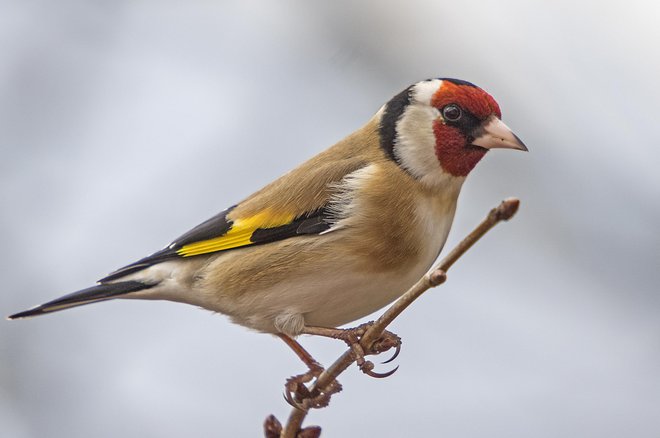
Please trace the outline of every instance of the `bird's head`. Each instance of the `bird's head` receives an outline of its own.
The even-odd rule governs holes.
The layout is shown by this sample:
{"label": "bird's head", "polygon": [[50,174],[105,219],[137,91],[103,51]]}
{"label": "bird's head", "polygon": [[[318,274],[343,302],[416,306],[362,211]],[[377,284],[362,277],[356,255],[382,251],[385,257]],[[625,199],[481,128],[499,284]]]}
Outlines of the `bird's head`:
{"label": "bird's head", "polygon": [[500,109],[494,98],[480,88],[466,81],[445,78],[422,81],[411,86],[393,98],[383,107],[380,122],[380,138],[381,146],[387,154],[412,175],[431,184],[455,177],[464,178],[490,149],[505,148],[527,151],[526,145],[502,122]]}

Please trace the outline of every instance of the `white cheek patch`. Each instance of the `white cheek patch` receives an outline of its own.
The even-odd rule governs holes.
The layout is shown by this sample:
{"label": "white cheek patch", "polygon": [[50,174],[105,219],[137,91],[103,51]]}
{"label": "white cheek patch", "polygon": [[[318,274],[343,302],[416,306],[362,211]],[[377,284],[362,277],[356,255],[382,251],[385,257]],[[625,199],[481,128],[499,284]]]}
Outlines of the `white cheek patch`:
{"label": "white cheek patch", "polygon": [[397,136],[395,142],[395,154],[403,167],[415,177],[420,178],[439,169],[439,164],[435,154],[435,136],[433,130],[433,121],[440,115],[436,109],[426,105],[410,104],[405,110],[402,116],[397,123]]}
{"label": "white cheek patch", "polygon": [[433,130],[433,125],[436,120],[441,118],[440,111],[431,105],[432,97],[442,85],[443,80],[436,79],[417,83],[413,88],[411,93],[412,101],[406,108],[397,123],[394,153],[401,166],[412,175],[428,186],[437,187],[444,186],[457,178],[442,169],[435,152],[436,144],[435,134]]}
{"label": "white cheek patch", "polygon": [[397,124],[397,134],[394,152],[401,166],[412,175],[426,185],[436,188],[447,185],[456,178],[442,169],[435,152],[436,142],[435,135],[433,131],[433,123],[440,115],[438,110],[426,105],[412,104],[407,107]]}

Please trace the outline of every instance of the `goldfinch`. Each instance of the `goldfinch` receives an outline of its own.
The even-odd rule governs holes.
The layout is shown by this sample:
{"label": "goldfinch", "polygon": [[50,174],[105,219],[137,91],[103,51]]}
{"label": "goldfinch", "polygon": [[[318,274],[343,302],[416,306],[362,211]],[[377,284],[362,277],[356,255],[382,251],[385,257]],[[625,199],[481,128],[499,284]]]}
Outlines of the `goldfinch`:
{"label": "goldfinch", "polygon": [[443,247],[453,220],[458,196],[465,178],[491,148],[528,149],[502,121],[498,103],[481,88],[462,80],[445,78],[425,80],[412,85],[393,97],[360,129],[245,199],[190,230],[163,249],[107,275],[95,285],[13,315],[9,319],[29,317],[116,298],[167,300],[191,304],[229,316],[234,322],[261,332],[292,336],[304,333],[306,327],[338,327],[367,315],[395,300],[429,269]]}

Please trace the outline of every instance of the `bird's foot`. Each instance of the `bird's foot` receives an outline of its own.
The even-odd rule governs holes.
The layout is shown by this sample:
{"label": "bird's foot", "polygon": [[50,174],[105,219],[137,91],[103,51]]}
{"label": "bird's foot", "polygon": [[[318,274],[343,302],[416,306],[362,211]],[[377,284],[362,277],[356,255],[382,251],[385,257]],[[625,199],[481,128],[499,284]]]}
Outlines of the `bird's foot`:
{"label": "bird's foot", "polygon": [[315,408],[322,408],[328,406],[332,395],[341,391],[342,387],[338,381],[334,380],[324,388],[314,387],[311,391],[306,384],[319,377],[324,370],[322,366],[315,362],[306,373],[290,377],[286,382],[285,387],[285,400],[292,406],[301,410],[307,410]]}
{"label": "bird's foot", "polygon": [[368,355],[376,355],[395,348],[395,352],[391,358],[383,362],[384,364],[392,361],[399,355],[401,348],[401,341],[400,337],[393,333],[388,331],[384,331],[379,338],[366,347],[362,346],[360,341],[373,322],[369,322],[353,328],[347,329],[343,329],[316,327],[306,327],[303,333],[324,336],[344,341],[352,349],[356,363],[362,372],[372,377],[379,378],[389,377],[397,371],[398,366],[388,372],[382,373],[378,373],[373,370],[375,366],[371,361],[364,359]]}
{"label": "bird's foot", "polygon": [[324,388],[317,388],[315,384],[312,390],[309,389],[308,384],[321,375],[324,369],[299,343],[289,336],[282,334],[277,334],[296,354],[308,367],[308,371],[302,374],[290,377],[285,384],[285,391],[284,398],[289,404],[298,409],[305,410],[312,408],[321,408],[327,406],[332,395],[342,390],[342,388],[338,381],[334,380]]}

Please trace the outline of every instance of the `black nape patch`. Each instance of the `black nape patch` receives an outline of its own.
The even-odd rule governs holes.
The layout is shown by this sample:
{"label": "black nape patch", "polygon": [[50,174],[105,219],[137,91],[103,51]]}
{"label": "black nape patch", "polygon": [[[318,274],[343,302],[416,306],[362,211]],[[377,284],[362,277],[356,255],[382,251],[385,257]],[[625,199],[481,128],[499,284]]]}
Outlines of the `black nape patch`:
{"label": "black nape patch", "polygon": [[398,163],[398,161],[394,153],[394,145],[396,138],[396,125],[406,108],[410,104],[411,96],[410,96],[412,85],[395,96],[387,103],[381,120],[379,129],[380,139],[380,145],[390,159]]}
{"label": "black nape patch", "polygon": [[472,83],[464,80],[452,78],[437,78],[437,79],[450,82],[456,85],[463,86],[469,86],[475,88],[479,88],[479,87]]}

